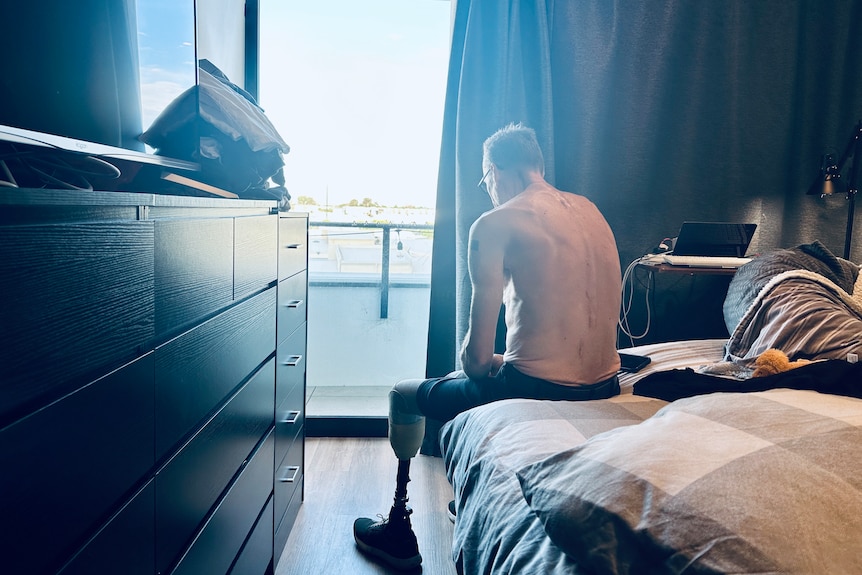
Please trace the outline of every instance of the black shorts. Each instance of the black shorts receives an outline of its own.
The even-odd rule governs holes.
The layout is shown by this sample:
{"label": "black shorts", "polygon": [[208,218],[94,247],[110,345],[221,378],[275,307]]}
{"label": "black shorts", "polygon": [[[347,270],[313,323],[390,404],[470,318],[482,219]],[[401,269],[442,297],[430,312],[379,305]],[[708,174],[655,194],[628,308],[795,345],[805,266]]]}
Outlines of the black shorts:
{"label": "black shorts", "polygon": [[620,391],[619,382],[616,374],[607,380],[589,385],[571,386],[557,384],[523,374],[512,365],[504,363],[495,376],[477,380],[467,377],[463,371],[455,371],[443,377],[427,379],[417,389],[417,405],[425,416],[442,421],[448,421],[460,413],[474,407],[502,399],[521,398],[552,400],[585,400],[604,399],[618,395]]}

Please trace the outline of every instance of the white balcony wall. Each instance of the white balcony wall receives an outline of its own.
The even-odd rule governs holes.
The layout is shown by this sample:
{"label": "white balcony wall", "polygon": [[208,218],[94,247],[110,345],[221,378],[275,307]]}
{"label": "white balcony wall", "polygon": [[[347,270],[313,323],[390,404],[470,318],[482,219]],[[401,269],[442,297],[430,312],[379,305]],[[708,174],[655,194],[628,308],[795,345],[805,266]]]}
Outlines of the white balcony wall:
{"label": "white balcony wall", "polygon": [[426,285],[405,287],[389,286],[388,318],[380,319],[381,291],[379,286],[358,287],[352,286],[327,286],[315,285],[313,275],[310,279],[308,301],[308,342],[307,385],[313,387],[338,386],[390,386],[403,378],[424,378],[426,359],[427,331],[429,316],[430,287]]}

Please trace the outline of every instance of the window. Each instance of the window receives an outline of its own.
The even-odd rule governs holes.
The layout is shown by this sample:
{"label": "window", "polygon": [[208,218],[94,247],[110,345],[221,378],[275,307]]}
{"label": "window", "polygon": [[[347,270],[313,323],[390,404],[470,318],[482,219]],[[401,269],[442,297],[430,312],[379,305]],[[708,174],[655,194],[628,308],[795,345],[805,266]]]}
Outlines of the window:
{"label": "window", "polygon": [[293,210],[310,212],[308,361],[308,419],[327,416],[386,417],[388,391],[399,379],[424,376],[427,337],[431,244],[450,39],[450,3],[442,0],[263,0],[260,9],[260,104],[292,150],[285,157],[285,175]]}

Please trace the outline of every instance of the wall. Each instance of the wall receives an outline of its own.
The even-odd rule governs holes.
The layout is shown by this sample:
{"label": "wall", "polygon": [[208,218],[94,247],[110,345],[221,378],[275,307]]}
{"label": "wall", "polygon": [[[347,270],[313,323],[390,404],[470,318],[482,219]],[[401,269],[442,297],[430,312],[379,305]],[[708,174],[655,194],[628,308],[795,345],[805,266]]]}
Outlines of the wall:
{"label": "wall", "polygon": [[307,385],[312,386],[389,386],[404,378],[423,378],[425,368],[430,288],[391,288],[389,294],[389,318],[380,319],[380,287],[325,287],[311,284],[309,288]]}
{"label": "wall", "polygon": [[226,74],[229,79],[240,87],[244,87],[245,69],[245,0],[197,0],[196,6],[197,24],[197,58],[209,60]]}

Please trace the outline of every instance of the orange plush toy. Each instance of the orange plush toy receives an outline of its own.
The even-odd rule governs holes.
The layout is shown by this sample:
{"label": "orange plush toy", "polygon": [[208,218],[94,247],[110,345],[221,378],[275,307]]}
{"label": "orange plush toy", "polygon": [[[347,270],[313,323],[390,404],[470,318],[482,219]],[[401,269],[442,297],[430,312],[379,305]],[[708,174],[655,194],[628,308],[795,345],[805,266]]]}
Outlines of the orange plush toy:
{"label": "orange plush toy", "polygon": [[780,350],[774,348],[770,348],[761,354],[755,361],[755,369],[751,377],[760,377],[772,375],[802,366],[811,363],[811,360],[802,359],[791,362],[786,354]]}

